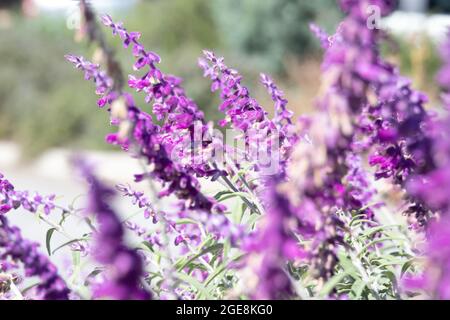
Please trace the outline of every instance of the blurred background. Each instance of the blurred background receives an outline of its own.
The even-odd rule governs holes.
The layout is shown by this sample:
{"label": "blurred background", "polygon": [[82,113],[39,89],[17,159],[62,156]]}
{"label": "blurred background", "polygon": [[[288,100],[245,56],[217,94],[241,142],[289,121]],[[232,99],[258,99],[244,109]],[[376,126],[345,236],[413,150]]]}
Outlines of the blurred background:
{"label": "blurred background", "polygon": [[[79,16],[76,0],[0,0],[0,171],[13,181],[18,189],[40,190],[44,194],[56,193],[61,204],[68,204],[86,189],[75,177],[67,160],[72,152],[86,152],[97,163],[101,175],[114,183],[126,183],[132,181],[132,174],[140,172],[140,166],[124,154],[109,149],[103,138],[111,130],[106,112],[97,108],[93,84],[83,80],[82,74],[65,61],[64,55],[69,53],[91,57],[96,49],[78,36]],[[314,22],[332,34],[342,16],[334,0],[95,0],[91,2],[98,13],[110,13],[115,20],[124,22],[128,30],[142,32],[142,41],[147,48],[161,54],[163,71],[183,77],[188,94],[204,109],[207,119],[216,120],[220,116],[216,110],[219,103],[217,95],[210,92],[210,84],[197,66],[197,60],[203,49],[211,49],[225,58],[228,65],[240,71],[253,96],[271,113],[271,100],[259,83],[259,72],[269,73],[286,94],[296,115],[310,113],[314,108],[314,98],[318,90],[322,53],[316,40],[309,33],[309,23]],[[449,25],[450,0],[404,0],[399,3],[398,11],[383,22],[394,38],[384,46],[383,51],[386,57],[399,65],[404,74],[412,77],[415,87],[425,91],[431,98],[430,107],[439,106],[438,89],[433,86],[433,79],[440,63],[436,48]],[[39,228],[29,220],[29,214],[11,215],[11,220],[22,227],[27,236],[45,245],[45,228]],[[122,49],[118,39],[113,39],[109,30],[105,30],[109,43],[115,47],[125,73],[131,73],[133,61],[130,51]],[[145,108],[141,95],[136,95],[139,105]]]}

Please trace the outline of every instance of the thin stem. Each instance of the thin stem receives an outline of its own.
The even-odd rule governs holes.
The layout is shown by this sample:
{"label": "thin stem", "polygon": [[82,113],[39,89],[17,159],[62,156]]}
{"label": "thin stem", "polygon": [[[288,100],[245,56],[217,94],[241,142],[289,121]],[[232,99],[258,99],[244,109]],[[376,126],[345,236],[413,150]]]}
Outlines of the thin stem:
{"label": "thin stem", "polygon": [[228,159],[227,158],[227,163],[232,169],[239,179],[243,184],[247,192],[251,197],[254,204],[257,207],[260,214],[263,214],[265,211],[258,198],[251,189],[247,182],[239,173],[239,171],[233,162]]}
{"label": "thin stem", "polygon": [[[257,206],[256,204],[250,202],[247,198],[243,197],[241,197],[241,198],[247,205],[251,210],[258,214],[261,214],[261,212]],[[232,182],[226,176],[222,176],[221,178],[230,189],[234,192],[239,192],[240,190],[234,186]]]}
{"label": "thin stem", "polygon": [[56,231],[64,236],[70,240],[78,239],[78,237],[76,237],[67,232],[61,225],[57,224],[49,219],[44,215],[43,214],[39,214],[39,219],[43,221],[49,225],[49,226],[53,227]]}

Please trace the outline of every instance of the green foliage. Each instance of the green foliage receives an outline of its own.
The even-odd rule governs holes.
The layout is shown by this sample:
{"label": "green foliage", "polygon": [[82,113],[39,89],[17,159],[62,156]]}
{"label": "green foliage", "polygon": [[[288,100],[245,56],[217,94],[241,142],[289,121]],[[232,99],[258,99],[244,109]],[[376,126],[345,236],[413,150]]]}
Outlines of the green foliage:
{"label": "green foliage", "polygon": [[0,9],[4,8],[17,7],[20,5],[21,1],[22,0],[2,0],[0,3]]}
{"label": "green foliage", "polygon": [[430,2],[430,6],[433,11],[435,11],[442,12],[442,11],[446,12],[450,12],[450,2],[447,0],[431,0]]}
{"label": "green foliage", "polygon": [[19,22],[16,18],[11,29],[0,31],[0,58],[2,62],[2,71],[0,75],[0,139],[8,138],[16,140],[22,144],[27,155],[33,155],[44,148],[52,146],[60,146],[69,144],[76,145],[84,141],[84,147],[90,135],[91,140],[103,143],[103,137],[108,131],[107,115],[96,110],[94,94],[91,86],[82,79],[78,74],[74,74],[71,66],[66,63],[64,56],[70,50],[76,51],[70,32],[57,32],[47,27],[48,22],[44,23],[33,21]]}
{"label": "green foliage", "polygon": [[403,274],[412,264],[411,259],[413,254],[409,247],[410,243],[404,229],[398,225],[382,225],[365,219],[362,215],[354,214],[353,216],[341,214],[348,227],[348,232],[345,238],[348,248],[341,248],[338,254],[339,263],[334,277],[325,284],[318,296],[326,297],[331,293],[346,294],[351,300],[382,299],[398,299],[402,296],[399,287],[399,282]]}
{"label": "green foliage", "polygon": [[301,57],[311,53],[318,48],[318,44],[311,34],[309,28],[309,23],[316,22],[325,27],[334,27],[339,18],[340,14],[335,1],[331,0],[302,1],[298,0],[248,0],[244,1],[236,0],[218,0],[213,2],[213,7],[220,31],[229,46],[239,49],[243,53],[260,60],[261,67],[269,69],[273,72],[282,70],[285,57]]}

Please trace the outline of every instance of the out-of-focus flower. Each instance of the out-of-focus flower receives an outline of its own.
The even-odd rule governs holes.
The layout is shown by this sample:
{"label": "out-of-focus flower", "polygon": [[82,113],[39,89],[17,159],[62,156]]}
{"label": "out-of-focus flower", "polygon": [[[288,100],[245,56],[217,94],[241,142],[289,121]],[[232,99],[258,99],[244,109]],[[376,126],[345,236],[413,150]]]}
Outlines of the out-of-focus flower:
{"label": "out-of-focus flower", "polygon": [[256,299],[288,299],[293,296],[294,292],[293,286],[287,270],[287,262],[301,258],[305,258],[307,254],[303,250],[300,246],[296,238],[295,231],[302,227],[301,222],[292,210],[289,201],[276,189],[279,179],[273,181],[269,187],[266,195],[269,205],[265,219],[260,232],[250,239],[245,248],[251,253],[260,255],[259,265],[254,267],[254,271],[257,275],[258,281],[256,288],[253,290],[252,297]]}
{"label": "out-of-focus flower", "polygon": [[[433,218],[431,224],[427,230],[427,243],[424,252],[427,259],[423,273],[418,276],[407,276],[404,284],[407,289],[421,289],[427,292],[432,299],[450,299],[450,202],[449,192],[450,186],[450,116],[447,114],[444,119],[434,121],[431,129],[432,145],[430,152],[435,168],[419,175],[415,176],[409,180],[407,186],[409,193],[422,202],[429,208],[438,214],[432,215],[430,211],[423,212]],[[438,78],[444,90],[449,90],[445,78],[445,73],[449,72],[447,64],[448,60],[448,56],[444,56],[444,65]],[[449,52],[449,43],[445,43],[442,49],[442,53]],[[444,95],[444,103],[446,103],[446,96]]]}
{"label": "out-of-focus flower", "polygon": [[55,266],[43,255],[38,250],[39,245],[23,238],[19,228],[11,226],[5,216],[0,215],[0,260],[3,262],[11,261],[15,263],[22,263],[27,277],[38,276],[41,280],[36,289],[37,291],[37,298],[48,300],[67,300],[70,292],[65,283],[58,274]]}
{"label": "out-of-focus flower", "polygon": [[89,166],[81,161],[76,161],[83,175],[90,184],[90,188],[88,202],[88,206],[86,212],[93,215],[97,218],[99,225],[98,231],[95,235],[95,244],[92,250],[94,256],[97,261],[107,267],[107,273],[105,281],[95,286],[94,290],[94,298],[109,298],[121,300],[142,300],[151,298],[151,293],[145,290],[140,283],[143,272],[143,264],[141,258],[137,252],[128,248],[123,244],[124,230],[120,220],[109,204],[114,196],[115,192],[101,183],[93,174]]}

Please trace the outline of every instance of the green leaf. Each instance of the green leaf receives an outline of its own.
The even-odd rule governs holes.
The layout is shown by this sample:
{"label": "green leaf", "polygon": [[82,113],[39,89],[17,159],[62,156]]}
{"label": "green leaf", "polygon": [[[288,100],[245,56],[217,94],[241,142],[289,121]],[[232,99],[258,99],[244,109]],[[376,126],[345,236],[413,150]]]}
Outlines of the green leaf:
{"label": "green leaf", "polygon": [[179,225],[188,224],[198,224],[198,222],[194,220],[187,218],[182,218],[184,219],[180,219],[176,221],[176,224],[181,224]]}
{"label": "green leaf", "polygon": [[52,255],[51,248],[51,240],[53,233],[58,229],[54,228],[51,228],[47,231],[46,236],[46,246],[49,257],[50,256]]}
{"label": "green leaf", "polygon": [[399,277],[403,277],[406,272],[412,267],[415,261],[415,259],[412,259],[404,263],[401,269],[401,276]]}
{"label": "green leaf", "polygon": [[353,284],[351,288],[351,290],[355,299],[361,299],[361,297],[363,293],[365,288],[366,288],[366,283],[361,279],[357,279]]}
{"label": "green leaf", "polygon": [[22,295],[25,295],[27,292],[35,287],[36,287],[41,283],[39,282],[32,284],[27,287],[21,291]]}
{"label": "green leaf", "polygon": [[152,252],[154,252],[154,249],[151,243],[147,241],[143,241],[141,244],[147,249]]}
{"label": "green leaf", "polygon": [[90,279],[88,278],[94,277],[104,271],[102,270],[104,269],[96,267],[93,271],[88,274],[85,280],[84,285],[84,286],[88,286],[89,284],[88,280]]}
{"label": "green leaf", "polygon": [[357,269],[354,265],[352,261],[346,256],[345,252],[342,252],[338,253],[338,258],[340,262],[341,267],[343,268],[346,274],[352,276],[355,280],[360,279],[360,276],[358,272],[357,273]]}
{"label": "green leaf", "polygon": [[53,253],[51,254],[54,254],[59,250],[65,247],[66,246],[71,244],[74,243],[84,240],[85,239],[75,239],[71,240],[59,246],[51,252]]}
{"label": "green leaf", "polygon": [[332,277],[323,287],[321,291],[319,292],[319,296],[323,298],[327,296],[347,275],[347,273],[345,272],[340,272]]}
{"label": "green leaf", "polygon": [[179,272],[180,271],[183,270],[186,266],[193,262],[198,258],[208,253],[215,252],[216,252],[222,249],[223,248],[223,244],[219,243],[215,244],[214,244],[204,249],[199,253],[195,255],[185,262],[180,264],[177,268]]}
{"label": "green leaf", "polygon": [[204,297],[208,300],[213,300],[214,296],[209,293],[205,286],[196,279],[188,275],[178,272],[175,275],[177,278],[187,283],[193,287],[197,290],[199,294],[197,297],[198,298]]}
{"label": "green leaf", "polygon": [[221,197],[228,194],[232,193],[232,191],[226,190],[225,191],[221,191],[217,193],[214,197],[217,201],[221,201]]}

